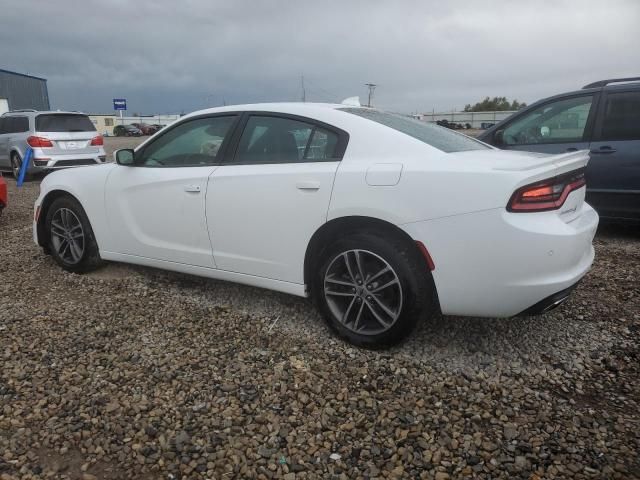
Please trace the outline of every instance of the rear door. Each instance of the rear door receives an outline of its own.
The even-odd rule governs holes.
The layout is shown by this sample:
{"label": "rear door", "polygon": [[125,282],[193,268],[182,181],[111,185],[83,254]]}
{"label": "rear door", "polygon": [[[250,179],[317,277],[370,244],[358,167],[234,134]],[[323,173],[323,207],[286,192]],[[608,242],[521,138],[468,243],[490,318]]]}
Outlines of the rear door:
{"label": "rear door", "polygon": [[504,127],[502,136],[504,141],[497,147],[504,149],[519,150],[554,154],[580,150],[589,148],[591,133],[594,121],[598,95],[592,94],[575,95],[549,101],[518,116]]}
{"label": "rear door", "polygon": [[598,117],[591,147],[591,159],[587,171],[588,190],[587,201],[593,205],[602,216],[630,219],[640,219],[640,91],[637,87],[628,89],[621,87],[614,90],[605,91]]}
{"label": "rear door", "polygon": [[11,166],[10,162],[11,152],[13,147],[17,148],[20,155],[23,156],[27,147],[26,140],[29,130],[29,118],[21,115],[12,115],[10,116],[5,116],[3,120],[3,133],[0,137],[0,159],[3,167]]}
{"label": "rear door", "polygon": [[242,134],[236,140],[237,147],[229,162],[217,168],[208,181],[206,212],[216,265],[218,269],[303,284],[303,266],[306,249],[311,236],[325,222],[336,171],[345,149],[348,136],[345,132],[307,118],[271,113],[256,112],[244,114]]}
{"label": "rear door", "polygon": [[98,135],[94,125],[86,115],[69,113],[50,113],[38,115],[35,120],[35,135],[45,137],[52,141],[53,147],[47,149],[47,154],[56,155],[97,155],[100,151],[100,146],[91,145],[92,139]]}
{"label": "rear door", "polygon": [[8,143],[7,141],[8,137],[7,133],[8,117],[0,117],[0,168],[5,168],[10,167],[8,152]]}

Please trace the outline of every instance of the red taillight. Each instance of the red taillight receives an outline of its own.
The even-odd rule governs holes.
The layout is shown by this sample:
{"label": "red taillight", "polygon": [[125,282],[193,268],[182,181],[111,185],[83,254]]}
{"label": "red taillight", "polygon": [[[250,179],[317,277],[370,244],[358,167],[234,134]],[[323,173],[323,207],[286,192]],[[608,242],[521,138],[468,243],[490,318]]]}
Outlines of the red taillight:
{"label": "red taillight", "polygon": [[103,146],[104,144],[104,140],[102,135],[98,135],[92,139],[90,145],[93,146]]}
{"label": "red taillight", "polygon": [[584,169],[580,169],[563,175],[522,187],[515,191],[510,200],[507,206],[507,210],[511,212],[537,212],[553,210],[560,208],[564,203],[569,194],[573,191],[585,186],[586,184]]}
{"label": "red taillight", "polygon": [[33,148],[42,148],[53,147],[52,143],[48,138],[35,136],[28,136],[27,141],[28,145]]}

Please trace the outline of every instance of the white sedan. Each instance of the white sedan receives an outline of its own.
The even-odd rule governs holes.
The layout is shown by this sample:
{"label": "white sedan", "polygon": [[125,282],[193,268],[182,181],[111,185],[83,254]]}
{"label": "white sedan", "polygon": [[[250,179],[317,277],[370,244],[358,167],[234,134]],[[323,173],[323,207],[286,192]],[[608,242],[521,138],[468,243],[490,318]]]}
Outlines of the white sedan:
{"label": "white sedan", "polygon": [[592,242],[599,216],[585,201],[584,169],[590,157],[583,151],[552,156],[497,150],[471,138],[431,124],[376,110],[342,105],[283,103],[214,108],[189,114],[134,149],[115,152],[116,163],[56,172],[44,178],[34,212],[34,240],[66,270],[83,273],[105,260],[131,263],[248,284],[311,298],[332,328],[353,343],[368,346],[390,345],[409,335],[419,319],[437,314],[503,317],[547,311],[562,302],[591,266],[594,256]]}

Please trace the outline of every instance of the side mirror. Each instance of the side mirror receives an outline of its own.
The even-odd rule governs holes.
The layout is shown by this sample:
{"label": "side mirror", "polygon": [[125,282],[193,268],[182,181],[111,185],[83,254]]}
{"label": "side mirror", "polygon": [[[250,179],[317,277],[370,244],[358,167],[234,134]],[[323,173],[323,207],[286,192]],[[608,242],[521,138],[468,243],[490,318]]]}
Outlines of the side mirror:
{"label": "side mirror", "polygon": [[497,146],[505,144],[504,143],[504,129],[500,129],[496,131],[495,132],[493,136],[493,144]]}
{"label": "side mirror", "polygon": [[120,165],[126,166],[130,166],[134,165],[134,159],[135,157],[133,149],[119,149],[114,152],[114,160]]}

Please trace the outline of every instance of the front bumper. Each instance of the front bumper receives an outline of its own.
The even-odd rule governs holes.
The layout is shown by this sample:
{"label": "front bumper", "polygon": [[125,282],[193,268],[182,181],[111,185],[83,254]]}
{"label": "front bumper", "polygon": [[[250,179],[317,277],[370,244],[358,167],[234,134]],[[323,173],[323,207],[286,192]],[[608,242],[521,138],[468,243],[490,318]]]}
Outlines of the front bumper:
{"label": "front bumper", "polygon": [[589,270],[594,258],[592,242],[598,223],[598,214],[585,202],[579,215],[568,224],[554,212],[520,214],[510,213],[502,208],[408,224],[400,225],[413,239],[423,241],[435,263],[433,274],[442,314],[487,317],[509,317],[522,313],[551,296],[574,286]]}

